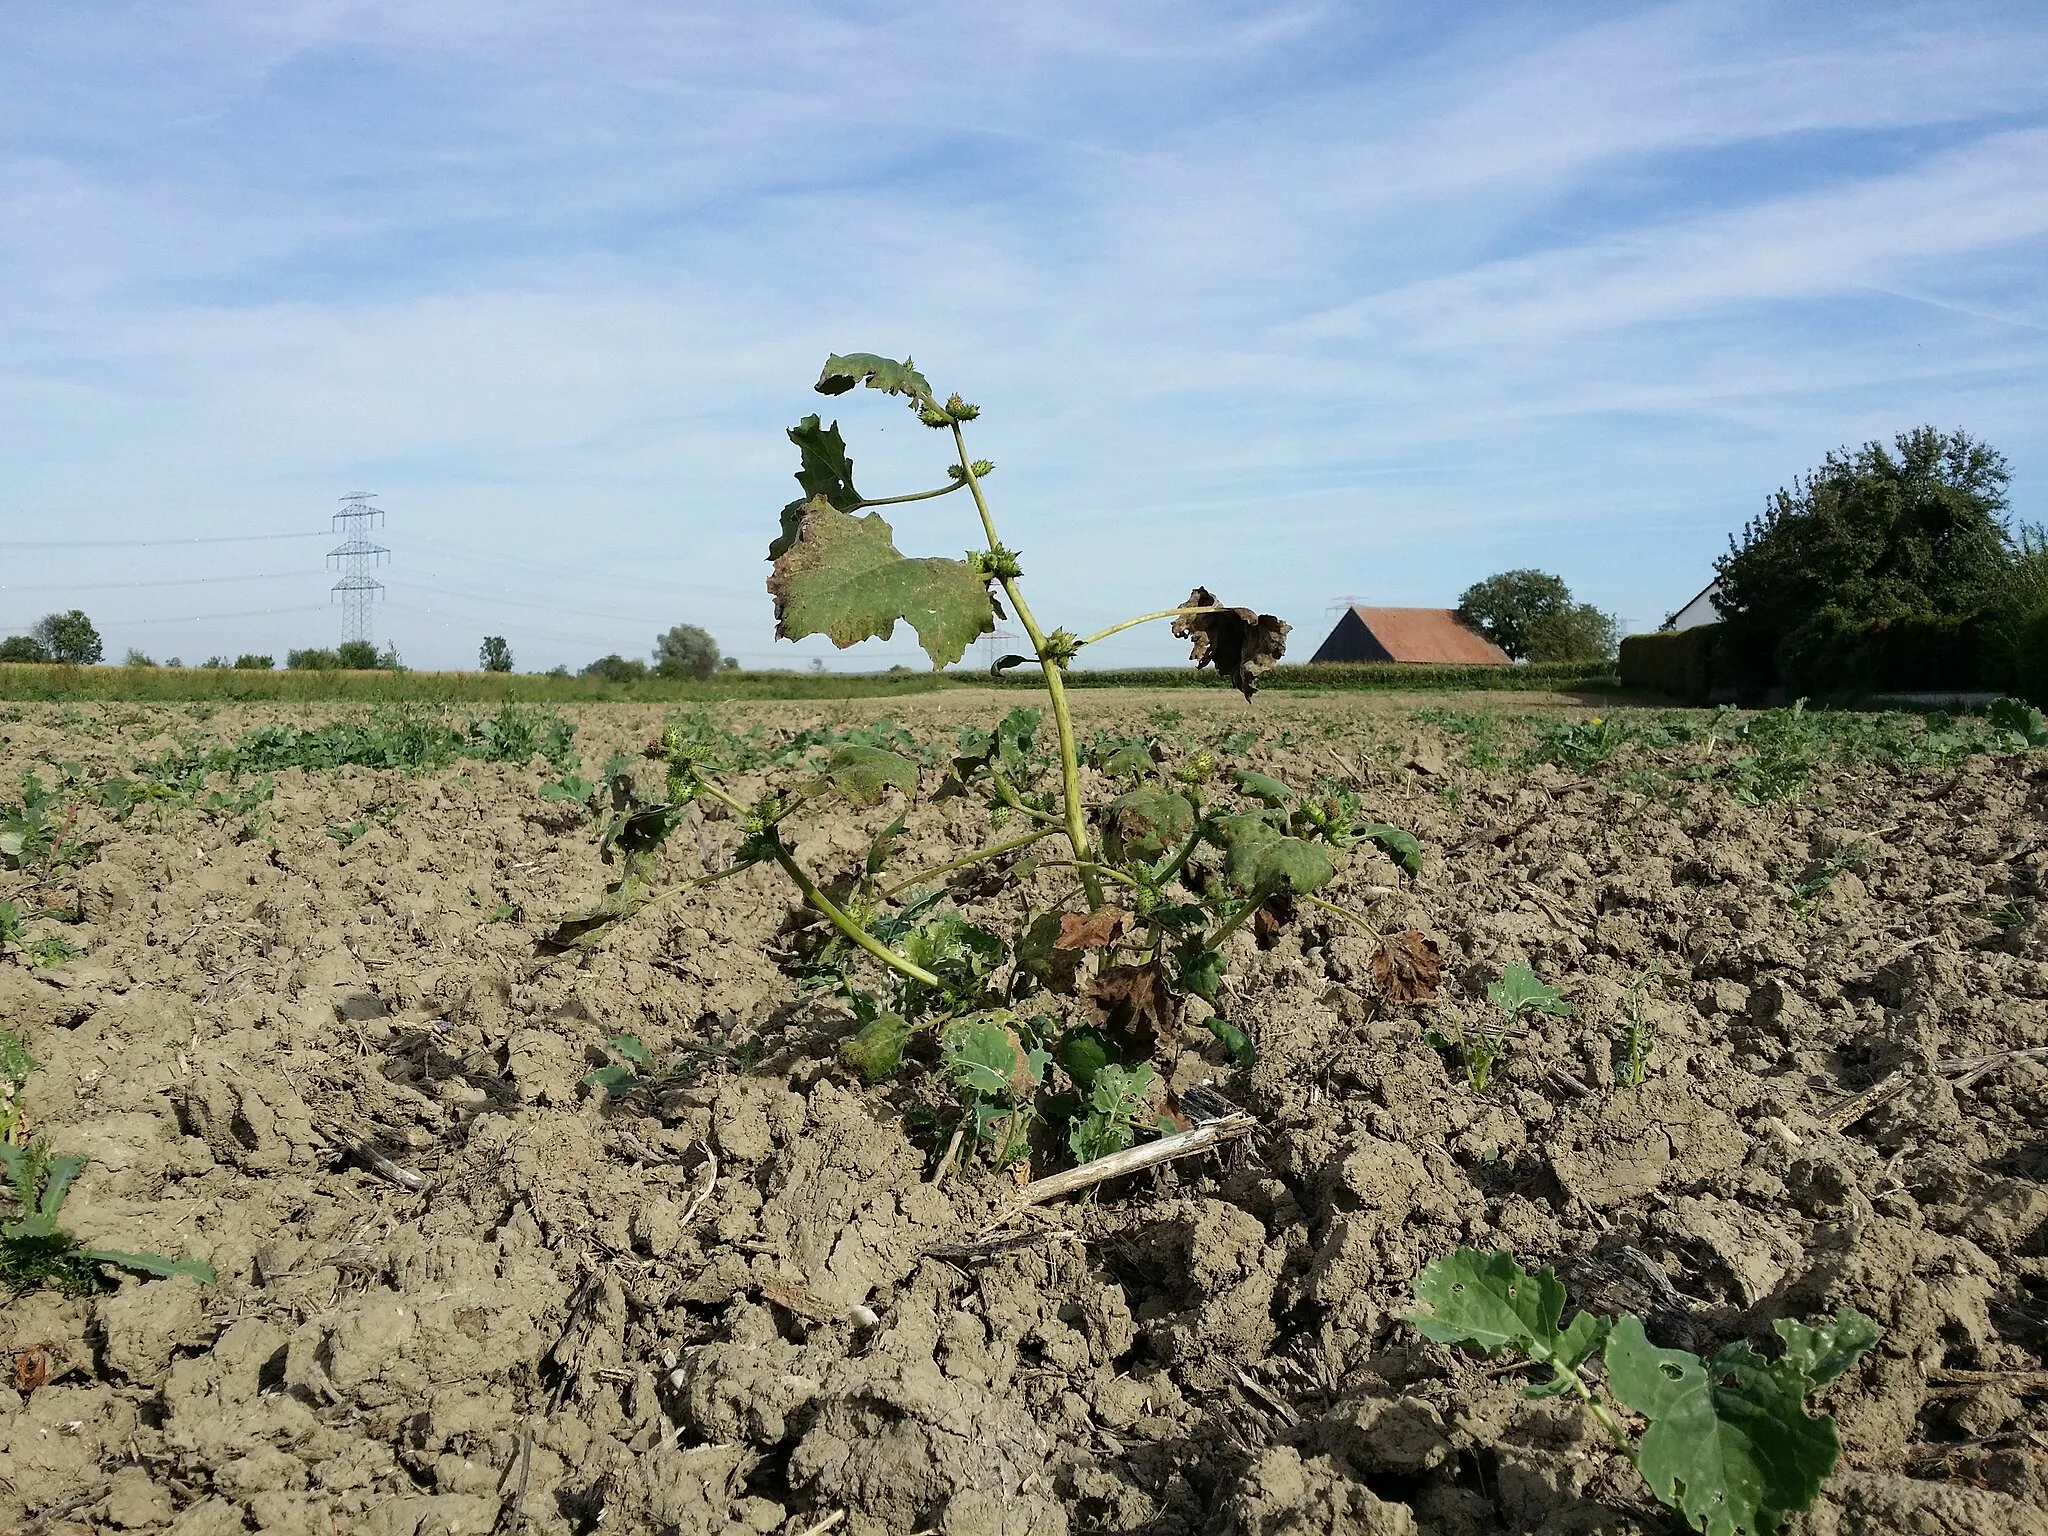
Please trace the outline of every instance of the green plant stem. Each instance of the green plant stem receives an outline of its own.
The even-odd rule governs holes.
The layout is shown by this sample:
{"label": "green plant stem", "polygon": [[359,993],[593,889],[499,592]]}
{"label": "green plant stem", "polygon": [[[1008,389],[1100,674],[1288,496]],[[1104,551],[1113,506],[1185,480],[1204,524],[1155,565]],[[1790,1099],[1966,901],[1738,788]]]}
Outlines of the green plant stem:
{"label": "green plant stem", "polygon": [[861,500],[855,510],[872,507],[905,504],[938,498],[965,488],[966,482],[961,479],[941,488],[923,492],[902,494],[894,496]]}
{"label": "green plant stem", "polygon": [[[887,966],[903,975],[940,991],[945,989],[940,978],[896,953],[855,922],[827,897],[782,845],[778,834],[775,841],[774,857],[811,905],[823,915],[850,940]],[[742,816],[752,814],[745,805],[701,773],[694,772],[695,781],[703,790]]]}
{"label": "green plant stem", "polygon": [[1057,829],[1065,830],[1061,819],[1026,804],[1016,790],[999,771],[991,767],[990,775],[1000,797],[1009,808],[1028,817],[1044,822]]}
{"label": "green plant stem", "polygon": [[[1078,751],[1060,667],[1047,656],[1047,640],[1013,577],[997,578],[1018,620],[1023,625],[1041,665],[1042,676],[1055,720],[1060,748],[1066,832],[1091,910],[1103,906],[1101,883],[1087,866],[1091,853],[1080,792]],[[986,500],[969,456],[958,421],[951,425],[965,484],[970,488],[991,551],[1001,547]]]}
{"label": "green plant stem", "polygon": [[1260,887],[1238,912],[1212,932],[1203,942],[1204,951],[1214,951],[1270,898],[1273,890],[1268,887]]}
{"label": "green plant stem", "polygon": [[1636,1458],[1636,1448],[1625,1429],[1606,1406],[1593,1392],[1577,1371],[1553,1365],[1553,1370],[1585,1404],[1625,1456],[1633,1463]]}
{"label": "green plant stem", "polygon": [[1382,932],[1377,926],[1361,915],[1339,904],[1319,897],[1313,894],[1304,894],[1297,898],[1336,915],[1341,916],[1362,927],[1376,939],[1382,938]]}
{"label": "green plant stem", "polygon": [[1226,611],[1221,605],[1184,607],[1155,611],[1131,618],[1082,638],[1077,644],[1084,647],[1123,631],[1159,619]]}
{"label": "green plant stem", "polygon": [[1198,847],[1207,829],[1205,821],[1198,811],[1196,825],[1186,840],[1163,870],[1154,870],[1153,877],[1154,883],[1162,887],[1180,874]]}
{"label": "green plant stem", "polygon": [[806,900],[849,939],[882,963],[903,975],[941,992],[945,990],[944,982],[937,976],[896,953],[855,922],[824,894],[778,840],[773,856],[803,894]]}
{"label": "green plant stem", "polygon": [[926,870],[886,887],[882,893],[886,897],[891,897],[927,880],[1023,849],[1062,829],[1055,825],[1040,828],[1023,836],[970,853]]}

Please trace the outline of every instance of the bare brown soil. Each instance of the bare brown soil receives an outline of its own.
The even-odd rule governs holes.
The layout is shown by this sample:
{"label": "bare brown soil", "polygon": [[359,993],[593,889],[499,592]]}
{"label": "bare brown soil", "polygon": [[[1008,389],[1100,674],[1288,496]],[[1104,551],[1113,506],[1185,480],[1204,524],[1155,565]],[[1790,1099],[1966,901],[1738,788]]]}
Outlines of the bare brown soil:
{"label": "bare brown soil", "polygon": [[[1580,1304],[1642,1312],[1659,1342],[1698,1349],[1851,1304],[1883,1324],[1882,1343],[1821,1402],[1840,1422],[1845,1461],[1803,1532],[2003,1535],[2048,1529],[2048,1058],[1994,1054],[2048,1046],[2048,762],[1982,756],[1944,773],[1823,772],[1792,805],[1748,809],[1711,787],[1659,802],[1553,768],[1479,773],[1404,701],[1081,694],[1083,722],[1141,726],[1151,707],[1266,734],[1250,761],[1298,782],[1341,771],[1428,851],[1414,881],[1378,854],[1354,858],[1333,893],[1439,939],[1452,985],[1441,1004],[1397,1009],[1377,997],[1364,938],[1332,918],[1235,938],[1233,1013],[1260,1051],[1250,1070],[1184,1036],[1170,1080],[1211,1083],[1261,1120],[1255,1138],[990,1231],[1014,1185],[989,1172],[933,1180],[934,1152],[894,1086],[863,1089],[833,1059],[845,1020],[799,995],[781,966],[793,893],[769,867],[662,906],[590,956],[540,962],[535,939],[604,882],[587,819],[537,796],[542,770],[470,763],[427,774],[287,771],[257,834],[184,810],[86,829],[104,848],[48,899],[83,902],[82,957],[50,970],[0,958],[0,1018],[44,1065],[27,1092],[35,1129],[92,1160],[65,1215],[94,1244],[204,1257],[220,1283],[127,1279],[103,1296],[6,1298],[0,1338],[0,1530],[15,1532],[460,1532],[1431,1533],[1667,1531],[1667,1519],[1577,1407],[1521,1398],[1525,1374],[1427,1344],[1398,1320],[1419,1267],[1465,1242],[1556,1266]],[[111,772],[183,731],[229,735],[281,711],[29,708],[0,729],[0,784],[56,760]],[[1421,1035],[1433,1018],[1478,1010],[1486,981],[1517,960],[1565,988],[1573,1016],[1535,1019],[1482,1099]],[[636,1116],[579,1085],[621,1031],[664,1053],[714,1044],[698,1082]],[[1662,1037],[1645,1085],[1614,1087],[1614,1041],[1632,976],[1654,962],[1677,978],[1644,1004]],[[903,868],[975,845],[980,815],[955,799],[912,811]],[[659,710],[603,705],[575,711],[585,763],[645,743]],[[809,824],[798,850],[816,869],[844,867],[894,809]],[[1012,704],[964,692],[890,703],[921,737]],[[970,873],[952,896],[978,922],[1012,925],[1052,877],[1012,892]],[[709,818],[669,845],[676,877],[731,853],[738,828]],[[1783,876],[1856,846],[1868,855],[1803,911]],[[858,704],[735,711],[779,726],[880,713]],[[1505,710],[1568,710],[1569,701],[1519,695]],[[371,824],[345,848],[328,827]]]}

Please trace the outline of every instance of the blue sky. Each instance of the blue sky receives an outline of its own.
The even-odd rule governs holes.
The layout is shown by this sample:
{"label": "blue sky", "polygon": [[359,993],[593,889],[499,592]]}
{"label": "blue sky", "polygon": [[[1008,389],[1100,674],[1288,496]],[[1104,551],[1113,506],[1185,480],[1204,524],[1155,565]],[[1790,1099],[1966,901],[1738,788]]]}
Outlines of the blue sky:
{"label": "blue sky", "polygon": [[[1925,423],[1966,427],[2008,454],[2018,517],[2048,518],[2048,9],[2036,4],[1393,5],[445,4],[79,4],[12,8],[0,26],[0,627],[75,604],[98,619],[112,656],[269,652],[338,638],[321,537],[243,538],[320,531],[344,492],[377,491],[393,556],[376,631],[416,666],[473,666],[479,635],[505,633],[523,670],[645,650],[667,623],[699,621],[748,664],[922,665],[910,632],[848,652],[774,642],[762,555],[795,462],[781,429],[814,408],[841,417],[868,495],[940,484],[940,441],[878,395],[823,401],[808,390],[827,351],[910,352],[935,382],[984,406],[973,449],[998,463],[990,494],[1042,618],[1084,631],[1177,599],[1197,583],[1292,620],[1305,658],[1337,598],[1444,606],[1491,571],[1537,564],[1636,627],[1650,627],[1702,586],[1729,533],[1829,449]],[[971,537],[958,501],[894,509],[906,554],[959,554]],[[1097,664],[1164,662],[1184,653],[1157,627],[1103,644]],[[235,542],[87,548],[171,536]]]}

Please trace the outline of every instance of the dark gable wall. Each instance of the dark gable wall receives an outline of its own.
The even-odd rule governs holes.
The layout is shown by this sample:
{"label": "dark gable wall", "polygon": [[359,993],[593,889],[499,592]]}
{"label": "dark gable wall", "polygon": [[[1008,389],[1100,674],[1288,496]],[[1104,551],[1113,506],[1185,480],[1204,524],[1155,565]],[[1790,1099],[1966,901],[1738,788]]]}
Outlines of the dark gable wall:
{"label": "dark gable wall", "polygon": [[1311,663],[1332,662],[1388,662],[1394,659],[1354,610],[1347,610],[1318,650],[1311,659]]}

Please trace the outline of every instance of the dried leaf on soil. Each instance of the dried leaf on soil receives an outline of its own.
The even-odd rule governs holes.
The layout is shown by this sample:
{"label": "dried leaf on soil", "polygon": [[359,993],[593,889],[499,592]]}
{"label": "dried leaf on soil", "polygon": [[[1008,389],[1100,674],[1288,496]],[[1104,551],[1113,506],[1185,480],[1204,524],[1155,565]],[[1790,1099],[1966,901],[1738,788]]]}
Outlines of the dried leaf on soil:
{"label": "dried leaf on soil", "polygon": [[1152,1054],[1160,1038],[1171,1033],[1174,1026],[1174,1002],[1157,961],[1149,964],[1116,966],[1100,973],[1083,985],[1083,997],[1095,1022],[1103,1027],[1125,1057],[1140,1060]]}
{"label": "dried leaf on soil", "polygon": [[1291,626],[1275,616],[1246,608],[1221,607],[1215,595],[1200,586],[1191,592],[1183,607],[1217,607],[1221,611],[1178,616],[1171,625],[1175,637],[1191,640],[1191,658],[1197,666],[1212,665],[1249,700],[1257,690],[1259,674],[1280,661]]}
{"label": "dried leaf on soil", "polygon": [[1386,936],[1371,956],[1370,967],[1376,984],[1390,1000],[1401,1003],[1422,1003],[1434,1000],[1439,992],[1443,963],[1438,943],[1419,931],[1410,929]]}
{"label": "dried leaf on soil", "polygon": [[891,526],[877,513],[855,516],[838,509],[825,496],[814,496],[794,514],[794,538],[782,539],[767,586],[775,601],[778,637],[793,640],[822,633],[843,649],[870,638],[891,639],[898,619],[911,624],[936,670],[957,662],[975,639],[995,626],[989,590],[964,561],[940,558],[907,559],[894,546]]}

